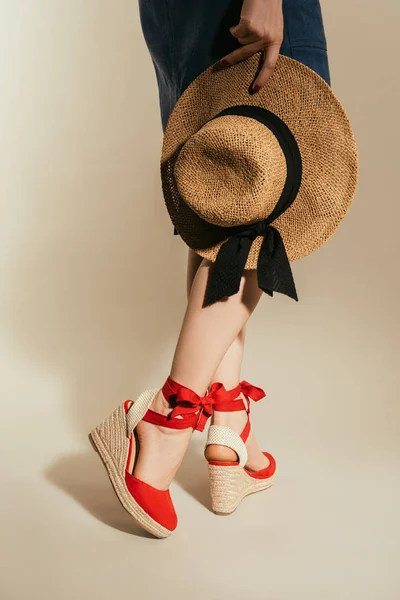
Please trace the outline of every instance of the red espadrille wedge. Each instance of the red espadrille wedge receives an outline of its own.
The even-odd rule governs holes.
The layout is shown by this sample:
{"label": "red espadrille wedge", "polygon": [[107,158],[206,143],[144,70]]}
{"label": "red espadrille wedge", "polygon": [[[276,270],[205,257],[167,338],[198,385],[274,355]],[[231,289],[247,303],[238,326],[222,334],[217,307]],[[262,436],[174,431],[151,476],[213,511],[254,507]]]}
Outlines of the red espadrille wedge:
{"label": "red espadrille wedge", "polygon": [[[232,513],[238,506],[245,496],[268,488],[273,484],[276,467],[276,462],[272,455],[266,452],[262,453],[269,459],[269,465],[264,469],[254,472],[245,468],[248,458],[245,444],[250,434],[250,399],[257,401],[266,396],[265,392],[260,388],[254,386],[243,380],[235,389],[227,391],[220,383],[213,384],[210,390],[210,395],[214,398],[213,405],[214,410],[224,412],[246,410],[248,417],[247,424],[240,435],[229,427],[218,425],[210,425],[206,445],[220,445],[229,447],[237,454],[238,460],[233,462],[209,461],[209,477],[212,509],[215,513],[223,515]],[[239,396],[244,395],[245,401]]]}
{"label": "red espadrille wedge", "polygon": [[169,428],[178,429],[192,428],[202,431],[206,422],[211,415],[211,397],[202,398],[192,391],[168,378],[162,389],[163,393],[173,410],[167,417],[149,409],[153,399],[159,390],[155,389],[145,391],[135,401],[127,400],[88,435],[93,446],[100,456],[106,469],[118,499],[130,515],[146,530],[158,538],[168,537],[177,527],[177,517],[169,490],[160,490],[136,478],[133,473],[137,455],[140,450],[137,446],[135,431],[137,424],[142,420]]}

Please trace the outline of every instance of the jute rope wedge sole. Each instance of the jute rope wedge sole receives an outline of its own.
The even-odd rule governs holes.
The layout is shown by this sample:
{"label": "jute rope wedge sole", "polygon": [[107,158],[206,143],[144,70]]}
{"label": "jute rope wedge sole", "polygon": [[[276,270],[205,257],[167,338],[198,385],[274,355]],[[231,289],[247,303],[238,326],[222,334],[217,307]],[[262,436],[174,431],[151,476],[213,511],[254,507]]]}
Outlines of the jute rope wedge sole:
{"label": "jute rope wedge sole", "polygon": [[[269,461],[268,466],[260,471],[252,472],[245,468],[248,459],[247,450],[245,444],[250,434],[250,399],[257,401],[265,396],[264,391],[243,381],[236,388],[226,393],[231,396],[224,399],[222,395],[214,404],[214,410],[222,412],[236,411],[246,409],[248,416],[248,422],[240,435],[228,427],[217,425],[210,425],[206,447],[213,445],[219,445],[229,447],[236,453],[238,458],[237,462],[229,462],[209,461],[208,469],[212,509],[217,515],[227,515],[233,513],[244,498],[249,495],[270,488],[275,481],[276,462],[272,455],[266,452],[263,453]],[[245,397],[247,404],[239,397],[240,393]],[[232,391],[236,399],[231,401]]]}
{"label": "jute rope wedge sole", "polygon": [[160,490],[134,476],[134,468],[137,456],[140,451],[136,441],[135,428],[141,420],[170,429],[184,429],[191,428],[202,431],[211,413],[212,397],[199,397],[195,392],[175,382],[169,376],[162,389],[162,393],[172,409],[168,417],[149,409],[158,389],[144,391],[135,402],[127,400],[88,435],[94,449],[99,455],[106,469],[115,492],[123,507],[143,528],[158,538],[167,538],[177,527],[177,516],[168,490]]}
{"label": "jute rope wedge sole", "polygon": [[[152,518],[135,500],[127,487],[126,478],[126,469],[131,455],[135,457],[136,449],[136,442],[132,429],[131,436],[127,435],[127,420],[124,405],[121,405],[97,427],[89,433],[89,438],[94,448],[99,455],[107,471],[110,481],[119,500],[127,512],[147,531],[158,538],[167,538],[172,532]],[[143,413],[137,422],[144,416],[158,390],[145,391],[135,403],[138,409],[138,416]]]}
{"label": "jute rope wedge sole", "polygon": [[210,490],[212,502],[212,511],[219,515],[227,515],[233,513],[245,497],[254,493],[267,489],[273,485],[276,476],[271,476],[266,479],[256,479],[246,472],[243,467],[234,465],[228,466],[209,464],[208,467]]}

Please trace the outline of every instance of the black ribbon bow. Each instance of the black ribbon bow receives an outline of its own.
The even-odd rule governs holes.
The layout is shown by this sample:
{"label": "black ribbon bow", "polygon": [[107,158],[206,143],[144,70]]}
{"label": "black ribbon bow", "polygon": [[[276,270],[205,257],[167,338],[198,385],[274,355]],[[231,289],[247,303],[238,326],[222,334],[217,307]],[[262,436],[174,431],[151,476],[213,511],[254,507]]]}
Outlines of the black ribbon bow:
{"label": "black ribbon bow", "polygon": [[250,226],[232,236],[222,245],[215,263],[212,267],[212,273],[207,287],[205,305],[211,304],[223,298],[236,294],[239,290],[242,276],[251,246],[257,236],[264,236],[260,251],[257,266],[257,275],[258,287],[272,297],[274,291],[285,294],[297,301],[298,299],[290,265],[282,238],[278,230],[266,221],[262,221]]}
{"label": "black ribbon bow", "polygon": [[257,120],[267,126],[275,135],[285,156],[287,169],[287,175],[281,196],[270,215],[264,220],[253,224],[232,228],[227,231],[229,239],[223,243],[218,253],[216,261],[212,266],[204,303],[208,305],[224,298],[235,294],[239,291],[241,279],[253,241],[259,236],[263,237],[257,265],[257,277],[259,288],[272,297],[274,291],[282,293],[297,301],[298,299],[290,265],[283,240],[279,231],[271,223],[281,215],[292,204],[296,197],[301,184],[302,172],[301,156],[296,140],[288,127],[278,116],[264,108],[253,106],[236,106],[220,112],[217,117],[232,114],[249,117]]}

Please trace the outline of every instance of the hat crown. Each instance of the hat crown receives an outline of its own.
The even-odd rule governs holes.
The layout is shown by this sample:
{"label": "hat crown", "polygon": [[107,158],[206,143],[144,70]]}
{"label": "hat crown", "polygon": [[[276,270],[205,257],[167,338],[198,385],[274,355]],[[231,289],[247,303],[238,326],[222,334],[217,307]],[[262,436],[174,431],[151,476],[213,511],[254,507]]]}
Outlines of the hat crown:
{"label": "hat crown", "polygon": [[287,173],[285,156],[277,139],[271,130],[261,123],[251,118],[233,115],[219,117],[208,122],[186,141],[180,152],[175,165],[175,179],[180,194],[188,206],[209,223],[226,227],[257,222],[265,218],[271,213],[279,199],[285,183]]}

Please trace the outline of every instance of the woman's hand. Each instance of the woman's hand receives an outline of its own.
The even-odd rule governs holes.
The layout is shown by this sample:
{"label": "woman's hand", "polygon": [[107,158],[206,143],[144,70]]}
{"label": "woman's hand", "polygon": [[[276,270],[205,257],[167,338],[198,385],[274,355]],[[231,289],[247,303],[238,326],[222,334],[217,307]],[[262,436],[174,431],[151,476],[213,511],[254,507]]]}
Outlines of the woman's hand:
{"label": "woman's hand", "polygon": [[264,50],[263,64],[252,86],[253,92],[258,92],[266,83],[275,68],[283,38],[283,23],[282,0],[244,0],[239,24],[230,29],[232,34],[243,47],[238,49],[221,59],[218,63],[220,67],[227,67],[246,59],[261,50]]}

